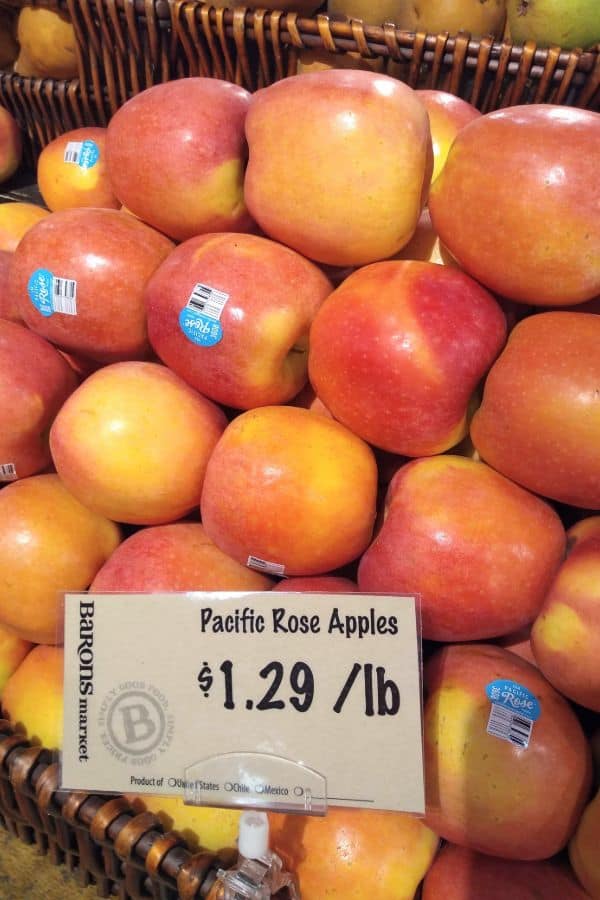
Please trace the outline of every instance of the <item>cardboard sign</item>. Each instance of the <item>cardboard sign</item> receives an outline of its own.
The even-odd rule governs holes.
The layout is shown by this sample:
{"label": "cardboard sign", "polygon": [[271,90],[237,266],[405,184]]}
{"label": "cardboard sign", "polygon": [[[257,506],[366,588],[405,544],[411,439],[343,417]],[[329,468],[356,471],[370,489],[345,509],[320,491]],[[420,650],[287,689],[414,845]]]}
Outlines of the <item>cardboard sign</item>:
{"label": "cardboard sign", "polygon": [[420,648],[415,598],[398,596],[219,592],[164,594],[66,594],[65,599],[65,706],[61,788],[73,790],[184,795],[189,802],[214,806],[242,806],[324,813],[327,804],[424,813],[421,713]]}

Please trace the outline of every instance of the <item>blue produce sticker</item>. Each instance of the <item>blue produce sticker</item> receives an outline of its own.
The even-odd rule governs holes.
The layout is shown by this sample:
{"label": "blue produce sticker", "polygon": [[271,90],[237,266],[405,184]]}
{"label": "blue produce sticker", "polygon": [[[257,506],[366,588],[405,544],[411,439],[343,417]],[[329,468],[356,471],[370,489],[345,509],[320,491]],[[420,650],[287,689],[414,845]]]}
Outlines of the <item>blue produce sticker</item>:
{"label": "blue produce sticker", "polygon": [[486,693],[492,704],[487,727],[487,733],[526,749],[529,745],[534,722],[539,718],[541,711],[539,702],[532,692],[518,683],[511,680],[497,680],[487,684]]}
{"label": "blue produce sticker", "polygon": [[46,317],[51,316],[54,312],[52,301],[53,293],[53,274],[49,271],[45,269],[36,269],[30,277],[28,283],[28,294],[33,303],[42,315]]}
{"label": "blue produce sticker", "polygon": [[69,141],[65,149],[64,161],[78,165],[82,169],[90,169],[98,162],[100,155],[99,146],[92,140],[86,140],[82,142]]}
{"label": "blue produce sticker", "polygon": [[29,279],[27,287],[29,296],[34,305],[43,316],[48,317],[57,312],[67,315],[77,315],[77,280],[55,276],[50,270],[42,268],[34,271]]}
{"label": "blue produce sticker", "polygon": [[193,311],[186,306],[180,313],[179,318],[179,323],[183,332],[190,341],[200,346],[209,347],[218,343],[222,338],[223,332],[222,327],[219,321],[215,320],[204,314]]}
{"label": "blue produce sticker", "polygon": [[182,309],[179,315],[180,328],[189,340],[199,346],[210,347],[218,343],[223,338],[223,330],[219,320],[224,307],[230,297],[227,293],[201,283],[197,283],[192,290],[186,306]]}

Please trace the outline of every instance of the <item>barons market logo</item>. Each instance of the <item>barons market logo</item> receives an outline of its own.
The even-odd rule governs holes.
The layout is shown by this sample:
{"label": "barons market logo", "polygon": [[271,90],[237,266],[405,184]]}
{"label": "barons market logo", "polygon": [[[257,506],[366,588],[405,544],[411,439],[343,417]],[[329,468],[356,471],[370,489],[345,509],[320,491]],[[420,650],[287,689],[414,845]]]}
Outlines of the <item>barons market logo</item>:
{"label": "barons market logo", "polygon": [[154,762],[167,750],[171,743],[174,731],[174,716],[169,713],[169,704],[167,698],[155,685],[140,681],[128,681],[121,683],[110,691],[101,703],[98,720],[102,744],[111,755],[120,761],[127,764],[145,766]]}

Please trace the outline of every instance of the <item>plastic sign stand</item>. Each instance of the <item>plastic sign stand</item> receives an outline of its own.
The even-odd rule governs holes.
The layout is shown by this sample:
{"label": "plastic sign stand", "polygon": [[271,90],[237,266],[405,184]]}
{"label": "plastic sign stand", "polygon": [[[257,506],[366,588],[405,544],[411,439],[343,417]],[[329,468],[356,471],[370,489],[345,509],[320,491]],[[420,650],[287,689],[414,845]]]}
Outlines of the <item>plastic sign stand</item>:
{"label": "plastic sign stand", "polygon": [[206,758],[184,769],[184,802],[189,805],[249,808],[286,813],[291,812],[324,816],[327,811],[327,783],[325,777],[311,768],[294,761],[266,753],[225,753]]}

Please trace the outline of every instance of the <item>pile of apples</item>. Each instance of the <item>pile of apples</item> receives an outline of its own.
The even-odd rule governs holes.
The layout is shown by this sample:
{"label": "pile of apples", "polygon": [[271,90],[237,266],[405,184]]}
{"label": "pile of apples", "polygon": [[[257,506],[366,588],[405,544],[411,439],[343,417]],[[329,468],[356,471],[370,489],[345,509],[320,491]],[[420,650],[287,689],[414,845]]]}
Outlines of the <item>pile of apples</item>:
{"label": "pile of apples", "polygon": [[[528,896],[531,884],[546,898],[600,897],[600,795],[594,798],[592,757],[600,700],[600,382],[600,114],[559,106],[512,107],[483,116],[460,100],[437,92],[415,92],[399,81],[369,72],[332,70],[285,79],[252,95],[224,81],[192,77],[154,87],[126,102],[107,126],[61,135],[42,152],[36,174],[47,209],[34,224],[19,219],[17,203],[0,222],[8,235],[0,278],[0,538],[0,664],[3,710],[36,741],[61,745],[61,591],[309,590],[419,595],[424,642],[424,740],[427,810],[424,822],[399,813],[332,809],[325,819],[272,816],[274,845],[298,875],[304,900],[411,899],[423,879],[425,900]],[[489,686],[501,678],[530,693],[539,707],[527,747],[488,733]],[[182,802],[143,798],[153,810],[168,810],[167,825],[186,827]],[[205,846],[235,838],[211,814]],[[187,810],[201,829],[204,810]]]}

